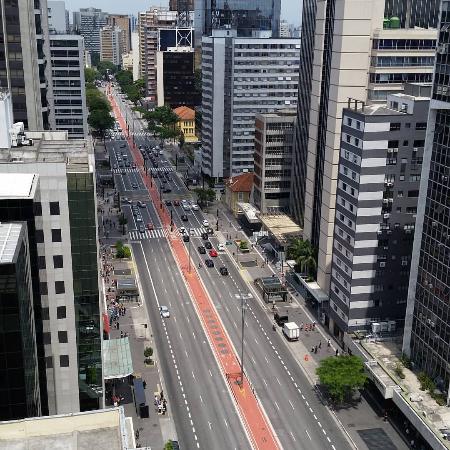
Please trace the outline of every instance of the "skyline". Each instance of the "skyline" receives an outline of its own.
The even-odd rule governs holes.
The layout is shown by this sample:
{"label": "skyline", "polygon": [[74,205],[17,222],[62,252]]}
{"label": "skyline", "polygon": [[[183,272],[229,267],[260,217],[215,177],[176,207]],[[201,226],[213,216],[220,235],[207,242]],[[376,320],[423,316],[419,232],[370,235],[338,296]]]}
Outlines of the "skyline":
{"label": "skyline", "polygon": [[[146,10],[149,6],[168,6],[168,1],[159,1],[143,2],[140,0],[130,0],[126,3],[117,5],[112,11],[111,7],[111,3],[106,0],[95,0],[95,7],[99,8],[112,14],[114,13],[121,14],[133,14],[137,16],[138,12]],[[301,16],[301,6],[297,0],[281,0],[281,18],[293,24],[298,25],[300,24]],[[92,6],[88,0],[65,0],[66,7],[71,13],[80,9]]]}

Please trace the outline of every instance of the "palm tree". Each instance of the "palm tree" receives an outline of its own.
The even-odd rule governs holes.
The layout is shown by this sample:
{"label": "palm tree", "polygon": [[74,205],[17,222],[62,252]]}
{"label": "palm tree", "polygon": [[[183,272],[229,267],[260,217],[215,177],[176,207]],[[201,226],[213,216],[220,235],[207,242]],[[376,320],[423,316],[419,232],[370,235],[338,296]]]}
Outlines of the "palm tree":
{"label": "palm tree", "polygon": [[122,227],[122,234],[125,235],[125,225],[126,225],[128,221],[124,214],[122,213],[119,218],[119,225],[123,226]]}
{"label": "palm tree", "polygon": [[309,241],[304,241],[304,245],[301,252],[298,256],[296,260],[296,264],[300,267],[301,271],[307,273],[309,278],[315,278],[317,269],[317,252],[312,246]]}
{"label": "palm tree", "polygon": [[287,254],[288,258],[296,260],[298,257],[304,253],[305,245],[306,245],[304,240],[300,238],[293,238],[287,250]]}

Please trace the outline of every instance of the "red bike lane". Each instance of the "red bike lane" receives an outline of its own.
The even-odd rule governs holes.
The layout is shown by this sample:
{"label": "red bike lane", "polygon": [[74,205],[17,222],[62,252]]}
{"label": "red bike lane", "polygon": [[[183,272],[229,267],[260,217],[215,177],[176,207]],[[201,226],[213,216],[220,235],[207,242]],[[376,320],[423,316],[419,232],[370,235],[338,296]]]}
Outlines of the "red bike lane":
{"label": "red bike lane", "polygon": [[129,143],[136,164],[141,174],[162,224],[169,232],[167,238],[173,253],[195,305],[204,329],[229,386],[254,447],[262,450],[279,449],[281,446],[261,406],[253,393],[250,383],[245,375],[241,384],[240,365],[232,345],[215,308],[197,272],[195,264],[191,264],[191,271],[189,271],[189,255],[174,225],[171,228],[171,220],[169,212],[160,199],[157,187],[150,174],[146,174],[143,165],[144,161],[140,152],[126,131],[127,127],[120,111],[113,97],[109,94],[109,98],[118,121]]}

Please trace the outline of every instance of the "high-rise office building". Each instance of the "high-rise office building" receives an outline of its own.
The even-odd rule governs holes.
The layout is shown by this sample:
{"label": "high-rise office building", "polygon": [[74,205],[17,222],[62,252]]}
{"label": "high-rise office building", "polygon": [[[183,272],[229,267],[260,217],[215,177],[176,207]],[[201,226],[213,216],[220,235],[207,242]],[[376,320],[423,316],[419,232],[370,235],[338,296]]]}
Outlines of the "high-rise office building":
{"label": "high-rise office building", "polygon": [[84,67],[84,39],[81,35],[52,34],[49,36],[50,42],[50,49],[52,73],[52,80],[53,108],[50,112],[50,125],[52,130],[67,130],[70,139],[78,139],[87,137],[88,132],[87,119],[87,110],[85,90]]}
{"label": "high-rise office building", "polygon": [[114,27],[118,27],[123,31],[122,38],[122,51],[121,49],[122,54],[129,53],[131,49],[131,25],[130,16],[122,14],[109,14],[107,18],[107,25]]}
{"label": "high-rise office building", "polygon": [[[34,312],[42,414],[59,414],[99,408],[101,403],[102,390],[101,328],[98,285],[96,203],[94,170],[95,164],[91,140],[68,140],[66,132],[47,132],[43,140],[41,131],[25,133],[25,139],[31,139],[31,146],[4,148],[0,153],[0,223],[26,223]],[[0,134],[9,133],[4,128],[0,128]]]}
{"label": "high-rise office building", "polygon": [[65,6],[65,2],[61,0],[49,0],[47,3],[48,7],[48,11],[49,29],[50,33],[60,33],[65,34],[69,32],[69,13]]}
{"label": "high-rise office building", "polygon": [[102,28],[100,32],[100,60],[105,61],[109,61],[116,65],[116,66],[120,66],[122,62],[123,38],[124,33],[122,29],[116,26],[109,26],[109,25]]}
{"label": "high-rise office building", "polygon": [[[317,284],[328,295],[330,283],[336,196],[342,111],[349,97],[366,101],[368,90],[378,91],[377,80],[385,83],[384,90],[399,92],[403,89],[397,74],[406,74],[402,81],[428,81],[431,75],[429,40],[434,40],[436,31],[437,17],[436,1],[410,0],[403,2],[376,0],[369,2],[363,0],[343,1],[308,0],[303,3],[302,42],[299,87],[298,122],[294,144],[294,169],[291,210],[304,229],[304,235],[318,250]],[[394,39],[391,49],[379,51],[379,44],[374,50],[372,62],[368,57],[376,40],[380,40],[383,36]],[[417,59],[411,58],[411,50]],[[384,73],[378,79],[378,72]],[[425,46],[421,39],[428,41]]]}
{"label": "high-rise office building", "polygon": [[39,416],[41,413],[40,396],[33,301],[29,251],[26,222],[2,223],[0,225],[0,315],[2,323],[0,330],[0,359],[2,363],[0,370],[0,374],[2,381],[0,385],[0,421]]}
{"label": "high-rise office building", "polygon": [[26,128],[32,130],[49,129],[49,109],[48,100],[52,95],[47,91],[51,85],[51,77],[49,61],[47,0],[23,0],[12,2],[5,0],[0,0],[0,21],[2,25],[0,32],[0,86],[9,90],[12,96],[14,120],[23,122]]}
{"label": "high-rise office building", "polygon": [[350,99],[343,113],[342,129],[340,139],[340,156],[338,169],[329,307],[330,330],[342,341],[346,332],[370,330],[374,323],[380,323],[383,331],[397,331],[403,328],[404,324],[414,231],[415,226],[431,85],[407,85],[404,93],[389,95],[385,104],[369,105]]}
{"label": "high-rise office building", "polygon": [[403,347],[403,351],[413,359],[417,367],[429,374],[435,380],[439,380],[438,385],[447,390],[450,380],[449,326],[450,305],[449,301],[450,285],[449,267],[450,251],[450,92],[450,1],[444,0],[441,5],[441,14],[433,86],[426,139],[413,253],[413,260],[417,262],[412,267],[411,272]]}
{"label": "high-rise office building", "polygon": [[255,117],[257,113],[269,113],[282,108],[295,106],[297,102],[298,67],[300,40],[264,37],[238,38],[235,30],[213,30],[213,36],[202,38],[202,169],[205,174],[217,178],[233,176],[245,171],[253,171],[254,161],[253,157],[254,149]]}
{"label": "high-rise office building", "polygon": [[85,49],[92,53],[100,54],[100,32],[103,27],[107,25],[108,13],[104,12],[100,9],[89,7],[91,8],[81,8],[80,10],[73,13],[73,25],[75,30],[84,37]]}

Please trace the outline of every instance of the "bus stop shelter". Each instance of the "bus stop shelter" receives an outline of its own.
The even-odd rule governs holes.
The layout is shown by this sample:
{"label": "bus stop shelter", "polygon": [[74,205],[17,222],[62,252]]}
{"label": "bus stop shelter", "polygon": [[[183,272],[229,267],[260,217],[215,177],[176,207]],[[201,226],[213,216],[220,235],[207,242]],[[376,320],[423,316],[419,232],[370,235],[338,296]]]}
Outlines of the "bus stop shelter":
{"label": "bus stop shelter", "polygon": [[264,301],[268,303],[279,300],[286,302],[287,298],[288,292],[286,288],[277,277],[263,277],[255,280],[255,284],[262,290],[263,296]]}

